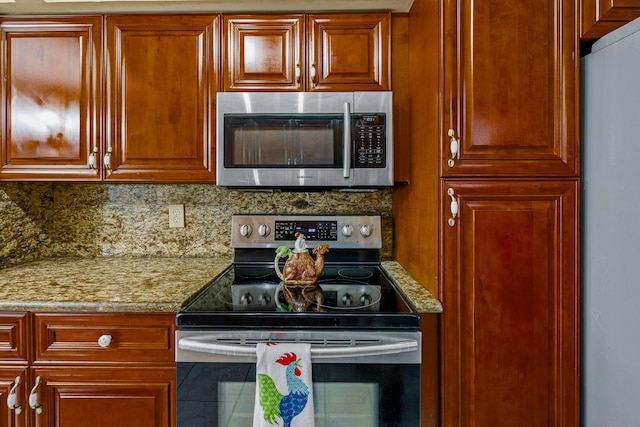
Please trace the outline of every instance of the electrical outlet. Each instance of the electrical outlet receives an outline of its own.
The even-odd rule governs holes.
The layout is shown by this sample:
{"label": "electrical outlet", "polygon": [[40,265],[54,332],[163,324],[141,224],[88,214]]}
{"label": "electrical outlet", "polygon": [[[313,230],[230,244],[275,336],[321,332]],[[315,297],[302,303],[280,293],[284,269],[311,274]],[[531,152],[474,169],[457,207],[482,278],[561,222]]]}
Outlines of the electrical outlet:
{"label": "electrical outlet", "polygon": [[169,219],[169,228],[184,228],[184,207],[183,203],[178,205],[168,205]]}

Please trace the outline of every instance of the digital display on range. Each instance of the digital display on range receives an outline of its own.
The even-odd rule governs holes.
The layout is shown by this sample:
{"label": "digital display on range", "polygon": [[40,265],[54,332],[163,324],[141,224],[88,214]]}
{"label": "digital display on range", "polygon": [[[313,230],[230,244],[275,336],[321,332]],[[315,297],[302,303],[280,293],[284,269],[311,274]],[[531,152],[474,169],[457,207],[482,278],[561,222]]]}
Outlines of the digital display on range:
{"label": "digital display on range", "polygon": [[337,221],[275,221],[275,241],[291,240],[295,241],[297,232],[304,234],[306,240],[311,241],[337,241],[338,238]]}

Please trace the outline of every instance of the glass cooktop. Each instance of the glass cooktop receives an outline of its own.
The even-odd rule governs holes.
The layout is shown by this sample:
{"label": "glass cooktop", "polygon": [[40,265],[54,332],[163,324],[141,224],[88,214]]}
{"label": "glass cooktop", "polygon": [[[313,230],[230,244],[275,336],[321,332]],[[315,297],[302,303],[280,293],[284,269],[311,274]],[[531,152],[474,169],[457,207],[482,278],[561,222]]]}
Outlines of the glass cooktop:
{"label": "glass cooktop", "polygon": [[415,329],[419,327],[419,316],[377,264],[373,265],[353,264],[325,265],[323,274],[317,280],[322,292],[321,301],[314,299],[305,311],[297,312],[285,301],[282,283],[271,264],[240,263],[232,266],[206,288],[177,315],[177,323],[180,328],[293,328],[334,328]]}

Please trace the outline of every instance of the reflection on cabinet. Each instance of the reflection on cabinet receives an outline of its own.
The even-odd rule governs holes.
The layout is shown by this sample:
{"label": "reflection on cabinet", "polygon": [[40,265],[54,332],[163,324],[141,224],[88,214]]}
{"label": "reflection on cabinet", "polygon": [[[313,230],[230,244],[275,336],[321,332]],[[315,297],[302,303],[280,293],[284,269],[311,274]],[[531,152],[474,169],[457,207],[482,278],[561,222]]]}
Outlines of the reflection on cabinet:
{"label": "reflection on cabinet", "polygon": [[2,45],[0,66],[3,78],[0,105],[0,180],[100,180],[97,170],[91,167],[92,150],[99,145],[101,121],[101,93],[102,29],[100,16],[46,18],[36,17],[0,17],[0,38]]}
{"label": "reflection on cabinet", "polygon": [[581,0],[581,19],[582,27],[580,33],[583,40],[595,40],[616,29],[628,22],[640,17],[640,0]]}
{"label": "reflection on cabinet", "polygon": [[[175,427],[175,409],[174,314],[130,313],[126,314],[104,313],[0,313],[1,344],[0,357],[0,392],[5,399],[11,388],[16,392],[14,410],[5,405],[0,411],[0,421],[7,420],[7,426],[73,426],[88,425],[99,427],[123,426],[127,427],[150,426]],[[15,352],[4,351],[10,341],[15,343]],[[27,358],[26,350],[31,347],[34,351]],[[15,356],[24,350],[26,356]]]}
{"label": "reflection on cabinet", "polygon": [[[464,425],[491,426],[496,424],[514,426],[577,426],[579,385],[578,376],[579,357],[578,334],[578,184],[578,180],[530,181],[495,180],[444,180],[442,190],[445,195],[441,214],[450,221],[442,225],[443,327],[443,426]],[[457,215],[453,216],[449,207],[454,199],[457,203]]]}
{"label": "reflection on cabinet", "polygon": [[106,180],[125,181],[138,180],[168,182],[215,181],[215,94],[218,90],[217,65],[217,39],[219,20],[218,15],[158,15],[154,16],[106,16],[106,47],[108,62],[106,69],[107,113],[105,143],[105,176]]}
{"label": "reflection on cabinet", "polygon": [[441,168],[443,176],[481,175],[486,176],[578,176],[578,129],[579,107],[577,102],[578,62],[578,49],[575,20],[575,0],[564,0],[553,2],[536,2],[534,14],[530,3],[505,0],[486,2],[474,2],[470,0],[446,2],[444,13],[444,113]]}
{"label": "reflection on cabinet", "polygon": [[345,91],[390,90],[390,69],[391,13],[355,14],[228,15],[224,15],[223,48],[224,91],[264,90],[281,91]]}

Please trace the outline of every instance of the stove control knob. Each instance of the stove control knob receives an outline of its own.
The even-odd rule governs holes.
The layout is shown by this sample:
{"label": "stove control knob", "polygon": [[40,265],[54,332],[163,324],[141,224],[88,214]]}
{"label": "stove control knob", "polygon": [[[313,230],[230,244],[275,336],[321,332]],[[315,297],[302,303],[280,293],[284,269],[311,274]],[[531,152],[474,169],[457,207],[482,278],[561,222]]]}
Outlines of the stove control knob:
{"label": "stove control knob", "polygon": [[258,234],[263,237],[265,237],[269,235],[270,233],[270,228],[269,226],[265,224],[261,224],[258,228]]}
{"label": "stove control knob", "polygon": [[348,293],[345,293],[342,298],[342,300],[343,304],[347,307],[351,307],[353,301],[353,297]]}
{"label": "stove control knob", "polygon": [[346,237],[350,237],[353,233],[353,226],[349,224],[345,225],[344,225],[341,230],[342,235]]}
{"label": "stove control knob", "polygon": [[271,299],[271,297],[269,294],[265,293],[261,295],[259,299],[260,301],[261,306],[266,306],[270,303]]}
{"label": "stove control knob", "polygon": [[251,226],[247,224],[244,224],[240,226],[240,234],[245,237],[249,237],[250,236],[252,232],[252,228]]}
{"label": "stove control knob", "polygon": [[369,306],[371,303],[371,296],[365,293],[360,298],[360,302],[362,306]]}
{"label": "stove control knob", "polygon": [[253,298],[251,294],[249,293],[245,293],[245,294],[241,296],[240,300],[243,305],[247,306],[252,303]]}
{"label": "stove control knob", "polygon": [[360,233],[364,238],[371,236],[372,232],[372,226],[368,224],[365,224],[360,227]]}

